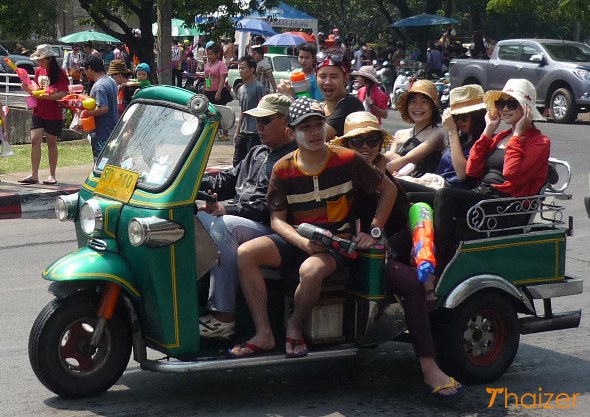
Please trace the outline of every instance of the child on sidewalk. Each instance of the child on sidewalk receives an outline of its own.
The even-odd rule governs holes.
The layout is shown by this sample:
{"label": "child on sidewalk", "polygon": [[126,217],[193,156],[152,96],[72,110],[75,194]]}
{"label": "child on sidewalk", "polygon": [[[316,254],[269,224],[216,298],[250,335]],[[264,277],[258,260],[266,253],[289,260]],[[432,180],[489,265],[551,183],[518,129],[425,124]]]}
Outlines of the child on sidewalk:
{"label": "child on sidewalk", "polygon": [[239,162],[243,159],[251,148],[261,143],[257,131],[257,122],[254,116],[247,111],[256,108],[260,100],[265,94],[265,89],[254,76],[257,65],[255,60],[249,56],[244,56],[238,60],[238,68],[243,84],[237,91],[237,95],[240,105],[241,111],[233,140],[235,147],[233,158],[233,167],[237,166]]}

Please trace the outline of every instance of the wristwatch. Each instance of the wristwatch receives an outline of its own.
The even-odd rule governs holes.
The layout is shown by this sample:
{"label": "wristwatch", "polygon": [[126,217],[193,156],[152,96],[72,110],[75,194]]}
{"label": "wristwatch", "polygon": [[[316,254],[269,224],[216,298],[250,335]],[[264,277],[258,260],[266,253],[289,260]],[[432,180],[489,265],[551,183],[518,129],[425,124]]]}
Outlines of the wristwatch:
{"label": "wristwatch", "polygon": [[376,240],[380,240],[383,236],[384,234],[382,229],[378,227],[373,227],[370,232],[371,236]]}

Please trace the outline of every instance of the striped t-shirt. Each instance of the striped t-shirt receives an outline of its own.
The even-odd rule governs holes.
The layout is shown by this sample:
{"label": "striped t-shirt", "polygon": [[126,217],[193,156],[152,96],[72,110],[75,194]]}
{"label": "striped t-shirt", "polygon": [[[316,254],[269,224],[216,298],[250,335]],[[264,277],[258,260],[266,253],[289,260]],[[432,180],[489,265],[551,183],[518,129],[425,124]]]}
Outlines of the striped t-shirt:
{"label": "striped t-shirt", "polygon": [[341,237],[349,238],[352,234],[351,219],[354,191],[361,188],[368,194],[372,194],[380,184],[383,174],[377,171],[356,152],[346,148],[328,145],[329,155],[325,165],[317,174],[307,173],[300,169],[297,160],[299,156],[299,150],[290,153],[277,162],[274,167],[268,189],[267,198],[268,207],[271,212],[288,210],[287,221],[294,226],[304,223],[309,223],[324,228]]}

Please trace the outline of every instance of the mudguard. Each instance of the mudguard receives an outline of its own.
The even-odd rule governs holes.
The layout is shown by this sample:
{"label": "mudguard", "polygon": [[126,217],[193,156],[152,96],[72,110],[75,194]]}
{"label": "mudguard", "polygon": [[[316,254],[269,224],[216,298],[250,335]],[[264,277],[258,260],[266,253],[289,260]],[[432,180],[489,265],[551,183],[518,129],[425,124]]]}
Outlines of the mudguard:
{"label": "mudguard", "polygon": [[134,278],[126,262],[119,254],[111,252],[99,252],[88,247],[83,247],[62,257],[55,261],[44,270],[42,274],[43,278],[50,281],[59,282],[88,281],[106,281],[115,282],[125,289],[130,296],[138,300],[141,300],[141,294],[138,289]]}

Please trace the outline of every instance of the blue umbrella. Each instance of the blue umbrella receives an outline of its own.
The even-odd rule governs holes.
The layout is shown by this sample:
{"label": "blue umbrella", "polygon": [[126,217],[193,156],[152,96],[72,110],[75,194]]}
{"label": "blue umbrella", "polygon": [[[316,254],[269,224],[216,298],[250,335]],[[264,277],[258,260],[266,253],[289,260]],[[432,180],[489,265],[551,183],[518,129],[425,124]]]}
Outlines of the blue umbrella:
{"label": "blue umbrella", "polygon": [[285,34],[278,34],[271,37],[266,40],[262,45],[271,46],[279,46],[292,47],[296,47],[305,42],[305,41],[302,37],[295,35],[288,34],[284,33]]}
{"label": "blue umbrella", "polygon": [[236,30],[242,32],[249,32],[254,33],[260,35],[268,36],[275,35],[276,33],[269,24],[261,20],[255,19],[244,18],[237,22],[236,26]]}
{"label": "blue umbrella", "polygon": [[426,26],[430,26],[451,24],[455,24],[460,23],[456,20],[448,17],[428,14],[423,13],[421,14],[402,19],[390,25],[392,27],[407,27]]}

